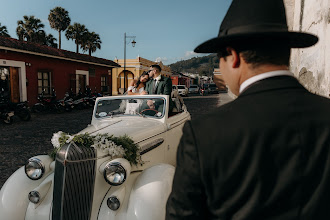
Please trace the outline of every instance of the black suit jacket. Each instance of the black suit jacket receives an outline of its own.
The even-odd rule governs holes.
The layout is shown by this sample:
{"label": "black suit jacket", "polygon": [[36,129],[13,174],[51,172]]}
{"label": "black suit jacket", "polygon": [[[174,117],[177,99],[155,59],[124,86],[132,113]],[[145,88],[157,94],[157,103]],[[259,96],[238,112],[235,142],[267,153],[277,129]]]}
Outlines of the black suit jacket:
{"label": "black suit jacket", "polygon": [[177,154],[177,165],[173,184],[173,188],[168,200],[166,219],[273,219],[285,220],[290,219],[330,219],[330,100],[310,93],[294,78],[289,76],[280,76],[262,80],[250,86],[235,100],[219,108],[206,118],[186,123]]}

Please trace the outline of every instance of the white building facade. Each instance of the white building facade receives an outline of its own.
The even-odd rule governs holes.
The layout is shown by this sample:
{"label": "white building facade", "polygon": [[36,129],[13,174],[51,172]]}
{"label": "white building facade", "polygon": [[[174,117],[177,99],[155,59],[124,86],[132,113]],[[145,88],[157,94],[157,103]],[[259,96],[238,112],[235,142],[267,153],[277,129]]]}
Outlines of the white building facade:
{"label": "white building facade", "polygon": [[285,0],[289,30],[299,31],[313,33],[319,37],[319,42],[314,46],[308,48],[296,49],[292,49],[290,65],[290,69],[305,87],[312,92],[330,98],[330,0]]}

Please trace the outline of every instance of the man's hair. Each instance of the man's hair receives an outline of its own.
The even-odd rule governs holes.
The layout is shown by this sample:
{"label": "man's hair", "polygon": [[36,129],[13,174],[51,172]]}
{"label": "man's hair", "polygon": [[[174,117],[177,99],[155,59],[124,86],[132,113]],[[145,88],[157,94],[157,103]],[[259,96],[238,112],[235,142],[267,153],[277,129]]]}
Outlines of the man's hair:
{"label": "man's hair", "polygon": [[289,66],[290,58],[290,48],[288,47],[283,47],[279,46],[275,47],[271,46],[266,46],[268,47],[259,47],[255,49],[250,49],[242,51],[240,53],[245,61],[246,63],[251,64],[253,68],[255,68],[261,65],[267,64],[278,65],[282,65]]}
{"label": "man's hair", "polygon": [[157,64],[151,65],[152,68],[156,68],[160,73],[161,71],[161,67]]}
{"label": "man's hair", "polygon": [[[252,68],[255,68],[261,65],[267,64],[278,65],[284,65],[289,66],[290,58],[290,52],[291,52],[289,47],[276,45],[277,46],[261,45],[259,46],[254,47],[254,49],[246,49],[243,47],[237,46],[233,46],[234,49],[239,53],[240,53],[245,62],[252,65]],[[223,50],[223,51],[218,52],[218,58],[223,57],[226,61],[226,56],[229,56],[228,52]]]}

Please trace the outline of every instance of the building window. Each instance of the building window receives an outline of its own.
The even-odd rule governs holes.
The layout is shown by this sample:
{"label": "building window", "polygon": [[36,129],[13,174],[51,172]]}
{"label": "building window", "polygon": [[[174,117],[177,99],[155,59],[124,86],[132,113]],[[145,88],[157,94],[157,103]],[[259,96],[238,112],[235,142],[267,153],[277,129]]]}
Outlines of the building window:
{"label": "building window", "polygon": [[108,89],[107,76],[101,76],[101,92],[108,92]]}
{"label": "building window", "polygon": [[44,90],[44,94],[46,95],[50,95],[51,93],[51,72],[46,72],[42,71],[44,72],[38,72],[38,94],[41,94]]}

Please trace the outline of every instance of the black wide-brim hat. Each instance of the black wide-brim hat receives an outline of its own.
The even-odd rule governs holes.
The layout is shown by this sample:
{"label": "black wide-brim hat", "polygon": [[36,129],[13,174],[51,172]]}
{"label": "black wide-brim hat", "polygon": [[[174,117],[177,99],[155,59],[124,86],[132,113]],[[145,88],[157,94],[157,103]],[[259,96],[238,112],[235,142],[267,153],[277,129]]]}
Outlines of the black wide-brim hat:
{"label": "black wide-brim hat", "polygon": [[207,41],[196,47],[194,51],[197,53],[215,53],[224,50],[225,47],[229,46],[247,49],[251,49],[259,45],[267,45],[271,46],[278,45],[282,45],[291,48],[303,48],[312,46],[318,42],[318,37],[312,34],[300,32],[288,31],[284,4],[282,0],[233,0],[233,1],[226,14],[221,24],[218,36]]}

